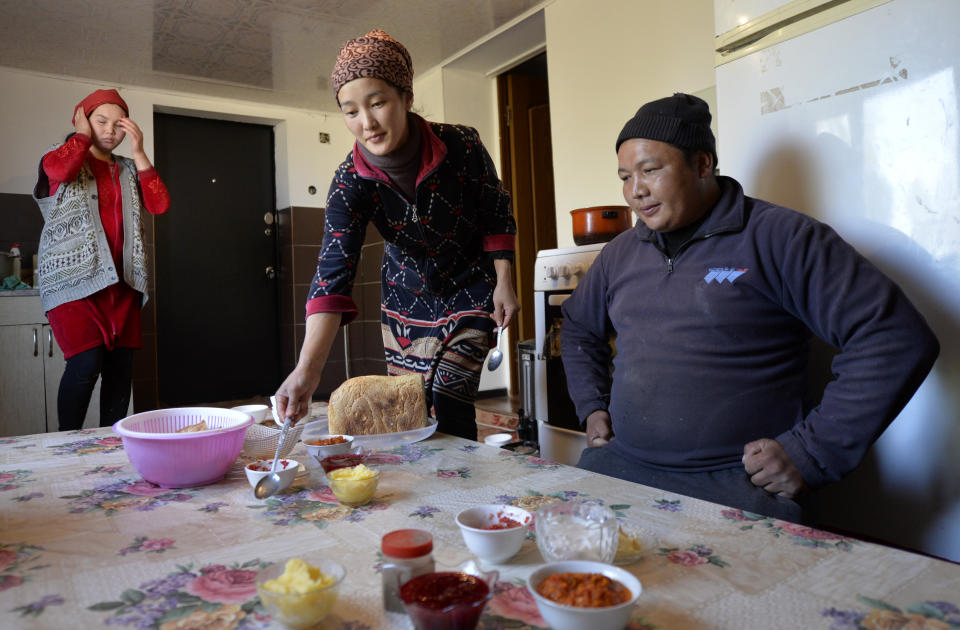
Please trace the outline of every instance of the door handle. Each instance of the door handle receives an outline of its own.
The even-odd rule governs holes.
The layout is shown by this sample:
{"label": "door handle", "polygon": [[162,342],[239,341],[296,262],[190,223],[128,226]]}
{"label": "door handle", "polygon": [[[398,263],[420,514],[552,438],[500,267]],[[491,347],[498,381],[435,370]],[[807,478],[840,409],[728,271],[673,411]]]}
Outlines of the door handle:
{"label": "door handle", "polygon": [[39,356],[38,349],[38,335],[37,328],[33,328],[33,356]]}
{"label": "door handle", "polygon": [[271,280],[275,278],[276,274],[275,268],[272,266],[267,266],[265,270],[265,274],[267,278]]}
{"label": "door handle", "polygon": [[48,357],[53,357],[53,346],[52,333],[52,329],[48,328],[47,333],[48,341],[47,339],[48,345]]}

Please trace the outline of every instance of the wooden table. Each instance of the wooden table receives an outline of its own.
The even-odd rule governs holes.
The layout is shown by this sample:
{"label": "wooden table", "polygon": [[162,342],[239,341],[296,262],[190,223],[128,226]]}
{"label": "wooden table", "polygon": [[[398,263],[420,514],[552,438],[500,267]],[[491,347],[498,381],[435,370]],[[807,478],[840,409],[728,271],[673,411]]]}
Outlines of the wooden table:
{"label": "wooden table", "polygon": [[[251,578],[263,563],[281,561],[308,550],[324,550],[348,567],[339,600],[323,628],[350,630],[412,627],[406,616],[382,611],[379,544],[382,534],[398,528],[422,528],[433,533],[437,570],[452,569],[471,559],[453,519],[458,510],[478,504],[506,502],[532,508],[544,502],[586,499],[609,504],[623,520],[655,539],[645,556],[627,568],[641,580],[644,589],[628,628],[756,628],[761,629],[960,628],[960,565],[758,516],[445,435],[376,453],[374,465],[383,471],[375,502],[355,510],[339,505],[326,486],[322,473],[299,444],[290,456],[307,464],[289,491],[263,502],[254,498],[239,462],[223,481],[199,489],[165,490],[142,480],[129,463],[119,439],[109,428],[0,438],[0,628],[269,628],[275,626],[260,606]],[[518,555],[499,567],[500,581],[481,621],[480,628],[535,628],[544,625],[525,586],[525,578],[542,560],[531,532]]]}

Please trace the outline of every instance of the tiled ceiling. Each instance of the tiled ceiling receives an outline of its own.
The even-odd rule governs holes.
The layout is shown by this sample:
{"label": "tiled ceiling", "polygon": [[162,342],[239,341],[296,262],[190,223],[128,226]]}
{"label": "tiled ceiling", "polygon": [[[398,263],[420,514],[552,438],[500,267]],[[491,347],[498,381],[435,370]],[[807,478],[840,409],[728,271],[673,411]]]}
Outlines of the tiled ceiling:
{"label": "tiled ceiling", "polygon": [[535,6],[543,0],[0,0],[0,66],[75,77],[107,85],[131,85],[314,109],[328,109],[334,104],[327,84],[340,44],[373,28],[382,28],[409,47],[416,71],[425,71]]}

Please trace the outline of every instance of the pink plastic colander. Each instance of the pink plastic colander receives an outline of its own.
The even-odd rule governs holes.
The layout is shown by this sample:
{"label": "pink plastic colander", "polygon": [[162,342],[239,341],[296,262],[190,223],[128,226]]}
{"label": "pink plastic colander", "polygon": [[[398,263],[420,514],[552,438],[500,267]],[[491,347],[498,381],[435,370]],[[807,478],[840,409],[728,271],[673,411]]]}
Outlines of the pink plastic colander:
{"label": "pink plastic colander", "polygon": [[[208,485],[223,478],[240,453],[248,427],[253,424],[253,418],[246,413],[220,408],[188,407],[155,410],[132,415],[113,424],[113,431],[121,436],[125,451],[131,463],[144,479],[162,487],[181,488]],[[179,429],[196,424],[205,420],[208,430],[198,432],[176,433]]]}

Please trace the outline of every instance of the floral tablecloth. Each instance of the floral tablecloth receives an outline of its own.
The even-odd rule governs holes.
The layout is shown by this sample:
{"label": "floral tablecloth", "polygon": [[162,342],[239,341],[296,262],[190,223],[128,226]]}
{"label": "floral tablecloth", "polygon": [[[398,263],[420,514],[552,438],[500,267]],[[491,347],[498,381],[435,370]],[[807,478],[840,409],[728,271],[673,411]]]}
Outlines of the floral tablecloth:
{"label": "floral tablecloth", "polygon": [[[168,490],[144,481],[130,465],[120,440],[108,428],[0,438],[0,627],[5,628],[270,628],[276,626],[260,605],[252,580],[257,568],[311,550],[325,550],[348,568],[339,599],[323,628],[349,630],[412,627],[407,616],[382,611],[379,544],[382,534],[398,528],[423,528],[433,533],[437,570],[456,568],[471,559],[453,519],[458,510],[477,504],[503,502],[533,508],[544,502],[584,499],[602,502],[653,541],[644,557],[628,567],[641,581],[644,589],[628,628],[897,629],[960,628],[960,566],[613,479],[535,458],[439,434],[425,441],[377,452],[372,463],[383,472],[374,502],[356,509],[340,506],[301,444],[289,456],[305,464],[290,490],[265,501],[255,499],[238,462],[224,480],[203,488]],[[525,578],[542,560],[531,531],[519,554],[498,568],[501,576],[480,624],[481,629],[545,627],[525,586]]]}

